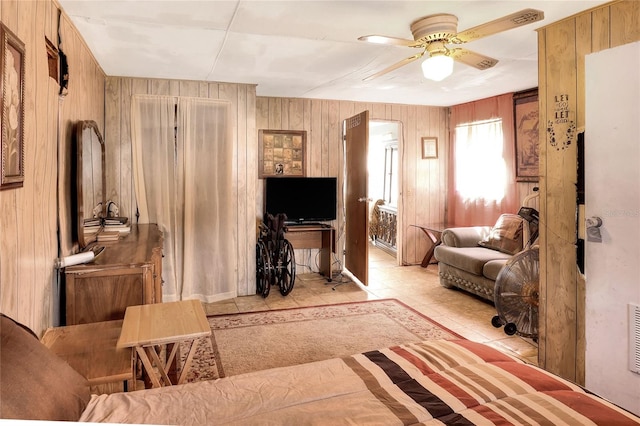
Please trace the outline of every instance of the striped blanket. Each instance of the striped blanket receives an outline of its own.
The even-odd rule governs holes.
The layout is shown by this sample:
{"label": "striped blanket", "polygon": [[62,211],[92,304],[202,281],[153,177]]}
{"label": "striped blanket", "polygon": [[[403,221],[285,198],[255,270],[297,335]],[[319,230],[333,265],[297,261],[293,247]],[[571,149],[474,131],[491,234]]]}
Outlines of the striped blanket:
{"label": "striped blanket", "polygon": [[184,424],[244,424],[301,425],[305,424],[452,425],[632,425],[640,425],[640,419],[566,381],[540,369],[523,363],[488,346],[465,340],[446,341],[442,340],[402,345],[342,358],[239,375],[213,381],[193,383],[173,387],[107,395],[94,396],[80,421],[120,423]]}

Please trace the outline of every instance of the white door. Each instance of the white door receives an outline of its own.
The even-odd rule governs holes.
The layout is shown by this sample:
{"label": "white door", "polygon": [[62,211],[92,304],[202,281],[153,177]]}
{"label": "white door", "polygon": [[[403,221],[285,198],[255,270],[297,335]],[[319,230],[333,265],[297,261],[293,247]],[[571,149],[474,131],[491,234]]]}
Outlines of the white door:
{"label": "white door", "polygon": [[[586,294],[585,326],[586,330],[586,388],[635,413],[640,415],[640,375],[630,371],[630,352],[634,352],[634,339],[630,338],[630,330],[635,328],[628,313],[629,304],[640,304],[640,43],[633,43],[588,55],[585,62],[586,98],[585,155],[585,219],[600,217],[603,225],[587,230],[585,257]],[[601,242],[596,241],[599,230]],[[595,235],[588,237],[590,231]]]}

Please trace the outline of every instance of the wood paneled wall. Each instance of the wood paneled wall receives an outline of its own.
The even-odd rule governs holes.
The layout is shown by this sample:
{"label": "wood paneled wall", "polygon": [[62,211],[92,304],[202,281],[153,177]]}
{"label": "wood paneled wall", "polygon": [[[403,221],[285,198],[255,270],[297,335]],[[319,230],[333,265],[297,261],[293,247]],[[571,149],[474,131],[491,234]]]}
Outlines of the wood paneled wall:
{"label": "wood paneled wall", "polygon": [[550,133],[540,133],[541,176],[540,279],[540,315],[539,364],[548,370],[580,383],[584,383],[584,357],[585,353],[584,330],[584,277],[578,273],[576,261],[576,184],[577,180],[576,161],[576,131],[569,131],[572,124],[576,130],[585,128],[585,55],[591,53],[640,40],[640,2],[633,0],[611,2],[542,28],[538,31],[539,49],[539,89],[540,123],[548,123],[540,129],[553,125],[555,140]]}
{"label": "wood paneled wall", "polygon": [[31,327],[37,333],[59,321],[53,316],[57,312],[59,289],[58,279],[53,263],[58,254],[57,222],[59,217],[61,255],[69,255],[74,249],[71,240],[71,185],[70,166],[72,127],[78,119],[91,119],[103,124],[104,74],[66,15],[60,17],[60,31],[63,43],[62,48],[68,57],[70,74],[69,93],[62,99],[58,97],[59,87],[56,81],[49,77],[45,37],[58,46],[58,4],[54,1],[17,1],[1,0],[0,5],[0,17],[3,23],[25,43],[26,72],[25,77],[24,121],[25,179],[23,187],[0,192],[0,311]]}
{"label": "wood paneled wall", "polygon": [[[401,160],[401,171],[398,235],[402,243],[398,251],[399,261],[404,264],[420,263],[427,248],[426,240],[420,231],[410,225],[444,221],[446,205],[446,165],[449,159],[448,108],[438,107],[310,99],[258,97],[256,104],[257,129],[286,130],[307,130],[307,176],[337,176],[340,189],[344,181],[342,127],[343,120],[365,110],[370,110],[370,119],[400,122],[399,153]],[[421,139],[424,135],[438,137],[438,159],[421,159]],[[338,254],[343,250],[344,222],[341,214],[344,203],[340,193],[338,205],[339,211],[338,219],[334,224],[338,232]],[[302,266],[296,272],[317,271],[314,255],[305,250],[301,259],[296,259]],[[259,181],[257,206],[259,212],[263,212],[262,185]],[[337,256],[337,260],[342,261],[342,256]]]}
{"label": "wood paneled wall", "polygon": [[[263,214],[262,181],[257,178],[257,129],[308,130],[307,171],[308,176],[338,176],[341,186],[343,173],[342,120],[364,109],[369,109],[375,119],[401,121],[405,143],[401,152],[403,168],[403,203],[401,209],[405,214],[404,263],[419,263],[427,247],[424,237],[408,224],[443,220],[445,212],[445,165],[448,160],[447,108],[383,104],[369,104],[339,101],[283,98],[256,98],[254,85],[116,77],[108,77],[106,81],[105,98],[106,129],[105,138],[107,165],[107,198],[119,204],[121,215],[135,218],[135,198],[132,175],[130,123],[130,100],[132,94],[149,94],[202,97],[231,100],[235,113],[234,137],[237,141],[236,160],[238,199],[239,284],[238,291],[240,295],[253,294],[255,290],[255,253],[256,227]],[[439,160],[421,160],[420,136],[438,136],[440,156]],[[318,271],[315,262],[311,258],[309,270]],[[342,237],[342,218],[335,225]],[[341,212],[343,202],[340,198],[339,207]],[[297,273],[307,272],[303,267]]]}
{"label": "wood paneled wall", "polygon": [[105,101],[106,131],[105,129],[107,198],[119,205],[120,215],[129,217],[135,222],[136,205],[132,171],[132,161],[130,115],[131,96],[137,94],[162,95],[219,99],[231,101],[233,114],[234,172],[234,182],[229,183],[237,188],[238,234],[238,295],[245,295],[255,293],[256,194],[257,174],[257,132],[255,122],[255,85],[118,77],[108,77],[106,82]]}

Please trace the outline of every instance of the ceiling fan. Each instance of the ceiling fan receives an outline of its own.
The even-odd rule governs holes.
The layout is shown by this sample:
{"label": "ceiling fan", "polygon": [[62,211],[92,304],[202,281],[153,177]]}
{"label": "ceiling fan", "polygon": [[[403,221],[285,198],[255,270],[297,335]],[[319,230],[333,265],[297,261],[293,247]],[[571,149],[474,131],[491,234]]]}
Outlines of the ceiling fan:
{"label": "ceiling fan", "polygon": [[421,58],[427,53],[428,58],[422,64],[423,72],[426,78],[439,81],[451,74],[455,60],[483,71],[496,65],[499,60],[459,47],[447,47],[451,44],[458,45],[535,22],[544,19],[543,11],[532,9],[525,9],[461,32],[457,32],[458,19],[455,15],[447,14],[436,14],[423,17],[413,22],[410,27],[414,40],[376,35],[361,36],[358,40],[379,44],[396,45],[422,49],[419,53],[402,60],[376,73],[367,77],[362,81],[367,81],[388,73]]}

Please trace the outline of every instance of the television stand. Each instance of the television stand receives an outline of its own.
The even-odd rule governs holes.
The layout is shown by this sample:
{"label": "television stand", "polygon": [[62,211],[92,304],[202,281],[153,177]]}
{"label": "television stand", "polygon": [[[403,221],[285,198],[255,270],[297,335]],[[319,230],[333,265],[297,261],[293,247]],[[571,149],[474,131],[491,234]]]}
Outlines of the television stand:
{"label": "television stand", "polygon": [[301,223],[293,226],[287,225],[285,237],[292,245],[294,249],[320,249],[320,255],[319,270],[320,274],[326,277],[330,283],[332,280],[332,253],[336,253],[335,229],[329,225],[317,224],[305,224]]}
{"label": "television stand", "polygon": [[315,228],[320,227],[329,227],[329,225],[326,225],[319,222],[292,222],[290,223],[285,223],[286,228],[287,227],[297,228],[304,227],[311,227]]}

